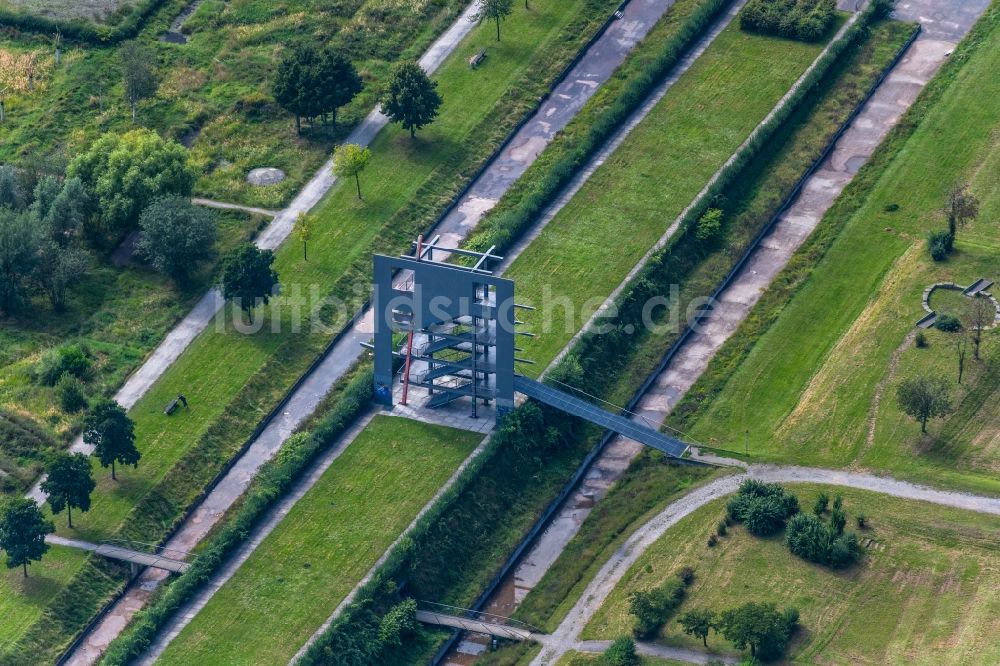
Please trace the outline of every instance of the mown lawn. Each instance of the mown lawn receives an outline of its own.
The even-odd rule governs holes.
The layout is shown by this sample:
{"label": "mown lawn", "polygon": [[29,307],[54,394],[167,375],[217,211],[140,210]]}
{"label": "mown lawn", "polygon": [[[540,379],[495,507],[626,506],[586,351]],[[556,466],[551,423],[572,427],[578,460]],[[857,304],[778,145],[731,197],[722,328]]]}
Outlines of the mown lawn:
{"label": "mown lawn", "polygon": [[167,649],[158,664],[182,664],[286,663],[373,565],[482,439],[482,435],[389,416],[377,416],[352,442],[305,497],[294,505],[291,511]]}
{"label": "mown lawn", "polygon": [[[781,312],[730,376],[710,376],[710,385],[723,388],[688,427],[696,439],[725,446],[747,438],[755,458],[832,466],[858,464],[936,484],[958,486],[982,492],[1000,493],[996,472],[1000,467],[1000,431],[996,418],[997,331],[987,334],[983,349],[994,368],[970,362],[968,403],[965,389],[953,388],[953,399],[959,406],[958,416],[931,426],[931,437],[920,437],[918,426],[898,413],[894,391],[904,376],[939,373],[954,384],[957,377],[953,337],[930,334],[931,347],[917,351],[906,338],[921,315],[920,294],[932,281],[947,280],[967,284],[979,277],[1000,280],[1000,252],[995,221],[1000,205],[1000,160],[995,131],[1000,125],[1000,108],[977,101],[1000,95],[1000,29],[994,28],[982,38],[982,45],[958,71],[949,73],[951,83],[895,157],[875,174],[876,182],[789,303],[762,303],[747,321],[759,321]],[[947,191],[959,182],[968,182],[983,206],[980,218],[958,234],[957,251],[946,263],[934,264],[926,254],[923,238],[928,231],[945,227],[942,209]],[[823,225],[840,223],[828,216]]]}
{"label": "mown lawn", "polygon": [[[864,492],[827,487],[790,485],[804,507],[811,507],[817,492],[842,493],[852,530],[858,512],[866,514],[870,527],[859,532],[863,544],[870,542],[860,563],[842,573],[805,562],[789,553],[781,537],[757,539],[737,525],[711,549],[705,543],[724,511],[724,499],[707,505],[675,525],[634,564],[584,631],[585,638],[610,638],[630,632],[627,598],[631,591],[656,586],[683,566],[694,566],[697,575],[678,613],[694,608],[727,609],[749,601],[770,601],[781,607],[794,606],[800,611],[802,628],[789,648],[790,660],[826,664],[942,664],[993,663],[1000,659],[1000,649],[995,639],[1000,601],[995,592],[1000,582],[1000,518]],[[658,639],[668,645],[700,648],[701,641],[684,635],[674,619],[666,624]],[[734,650],[723,638],[713,633],[708,640],[710,649],[732,654]]]}
{"label": "mown lawn", "polygon": [[46,606],[64,587],[90,554],[76,549],[52,546],[42,561],[29,565],[28,578],[23,577],[21,568],[11,569],[4,568],[0,573],[0,616],[3,620],[0,624],[0,651],[10,648],[26,627],[40,618]]}
{"label": "mown lawn", "polygon": [[818,55],[822,46],[741,33],[736,21],[721,34],[614,153],[511,266],[504,276],[518,281],[518,300],[542,308],[524,318],[538,337],[524,342],[524,357],[536,360],[535,374],[547,365],[654,243]]}

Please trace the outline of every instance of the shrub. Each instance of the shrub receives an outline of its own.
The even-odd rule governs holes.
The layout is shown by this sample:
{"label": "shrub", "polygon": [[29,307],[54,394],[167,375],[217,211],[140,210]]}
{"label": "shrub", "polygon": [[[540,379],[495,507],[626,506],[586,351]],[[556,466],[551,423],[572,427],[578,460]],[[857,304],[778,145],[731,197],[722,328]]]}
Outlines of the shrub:
{"label": "shrub", "polygon": [[750,0],[740,14],[740,27],[746,31],[768,34],[804,41],[818,41],[826,35],[834,23],[836,6],[834,0]]}
{"label": "shrub", "polygon": [[789,517],[799,512],[798,498],[788,492],[779,484],[767,484],[749,478],[741,484],[738,494],[728,502],[727,508],[729,515],[736,520],[742,522],[749,532],[757,536],[770,536],[780,531]]}
{"label": "shrub", "polygon": [[[792,553],[805,560],[835,568],[843,568],[856,562],[860,556],[860,547],[855,534],[851,532],[841,534],[835,525],[827,525],[814,515],[798,514],[789,521],[786,532],[786,543]],[[833,516],[844,515],[835,511]]]}
{"label": "shrub", "polygon": [[624,636],[614,640],[601,657],[600,662],[603,666],[638,666],[640,662],[636,649],[634,641],[630,637]]}
{"label": "shrub", "polygon": [[695,569],[689,566],[685,566],[680,569],[677,574],[678,579],[686,586],[688,586],[695,580]]}
{"label": "shrub", "polygon": [[838,508],[835,508],[831,514],[831,526],[838,535],[843,533],[847,521],[846,516],[842,510]]}
{"label": "shrub", "polygon": [[797,609],[791,608],[779,611],[775,605],[770,603],[751,602],[734,609],[727,610],[720,616],[718,627],[723,636],[739,649],[749,648],[752,657],[766,661],[776,659],[783,654],[790,638],[798,627],[799,615]]}
{"label": "shrub", "polygon": [[708,537],[707,543],[707,547],[713,548],[717,545],[718,541],[717,536],[713,534]]}
{"label": "shrub", "polygon": [[650,638],[656,635],[659,630],[669,619],[683,600],[685,595],[685,587],[681,578],[673,577],[658,587],[650,590],[633,592],[629,600],[629,613],[634,616],[634,634],[640,638]]}
{"label": "shrub", "polygon": [[900,208],[899,204],[895,203],[889,203],[884,206],[883,211],[889,213],[897,212]]}
{"label": "shrub", "polygon": [[926,348],[928,345],[927,337],[923,331],[919,331],[916,335],[914,340],[916,348]]}
{"label": "shrub", "polygon": [[717,525],[716,532],[718,536],[726,536],[728,527],[725,520],[720,520]]}
{"label": "shrub", "polygon": [[88,402],[82,383],[75,377],[69,374],[64,374],[58,382],[56,386],[56,391],[60,404],[65,411],[69,413],[74,413],[82,410],[87,407]]}
{"label": "shrub", "polygon": [[695,233],[696,239],[703,244],[710,244],[720,236],[722,229],[723,211],[717,208],[709,208],[699,219],[696,226]]}
{"label": "shrub", "polygon": [[859,514],[856,518],[857,524],[858,529],[867,529],[867,517],[863,514]]}
{"label": "shrub", "polygon": [[57,350],[49,350],[44,353],[33,370],[33,374],[37,383],[54,387],[64,374],[68,374],[79,379],[86,379],[89,375],[91,367],[91,361],[85,349],[81,345],[73,344],[61,348]]}
{"label": "shrub", "polygon": [[949,314],[942,314],[937,317],[934,324],[935,328],[944,332],[957,332],[962,328],[960,320],[956,316]]}
{"label": "shrub", "polygon": [[947,258],[952,242],[951,234],[946,231],[934,231],[927,234],[927,243],[928,251],[933,260],[938,262],[943,261]]}
{"label": "shrub", "polygon": [[813,510],[813,513],[818,516],[823,515],[827,510],[829,502],[829,499],[826,493],[820,492],[816,499]]}

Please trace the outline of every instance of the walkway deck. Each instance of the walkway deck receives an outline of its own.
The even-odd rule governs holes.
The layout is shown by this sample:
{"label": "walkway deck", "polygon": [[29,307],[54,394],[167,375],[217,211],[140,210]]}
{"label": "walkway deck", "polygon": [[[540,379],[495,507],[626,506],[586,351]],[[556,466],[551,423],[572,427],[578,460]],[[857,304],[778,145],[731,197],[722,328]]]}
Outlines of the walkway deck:
{"label": "walkway deck", "polygon": [[177,559],[169,558],[154,554],[132,550],[124,547],[108,544],[96,544],[79,540],[65,538],[54,535],[47,535],[46,542],[50,544],[90,551],[108,558],[127,562],[145,567],[151,567],[177,573],[182,573],[190,567],[190,563]]}
{"label": "walkway deck", "polygon": [[535,635],[530,630],[492,623],[429,611],[419,610],[416,615],[417,620],[423,623],[460,629],[517,641],[525,641],[534,639]]}

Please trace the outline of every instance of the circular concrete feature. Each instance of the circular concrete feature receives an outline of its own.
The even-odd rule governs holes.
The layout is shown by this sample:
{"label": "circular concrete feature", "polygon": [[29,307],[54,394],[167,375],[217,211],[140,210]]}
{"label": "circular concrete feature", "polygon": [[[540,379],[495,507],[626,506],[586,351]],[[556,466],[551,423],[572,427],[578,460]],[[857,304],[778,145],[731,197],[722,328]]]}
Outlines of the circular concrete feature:
{"label": "circular concrete feature", "polygon": [[260,186],[264,186],[273,185],[281,182],[286,178],[286,174],[281,169],[266,167],[264,168],[257,168],[250,171],[247,176],[247,182],[253,185]]}

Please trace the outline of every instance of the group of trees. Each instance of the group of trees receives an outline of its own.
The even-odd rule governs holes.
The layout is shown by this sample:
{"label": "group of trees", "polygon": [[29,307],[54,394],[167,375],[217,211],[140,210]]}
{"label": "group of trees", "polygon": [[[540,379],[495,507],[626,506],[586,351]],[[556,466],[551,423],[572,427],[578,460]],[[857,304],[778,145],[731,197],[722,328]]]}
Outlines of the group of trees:
{"label": "group of trees", "polygon": [[[6,564],[8,568],[21,567],[26,577],[28,564],[41,559],[49,548],[44,540],[46,535],[54,531],[54,524],[47,519],[32,499],[11,497],[0,506],[0,550],[6,551]],[[137,466],[142,456],[135,445],[134,425],[123,408],[114,401],[104,400],[94,406],[84,419],[83,438],[85,443],[94,447],[94,455],[103,468],[111,467],[111,478],[116,481],[116,464]],[[41,486],[53,514],[57,515],[66,509],[69,527],[73,528],[72,515],[73,508],[83,512],[90,511],[91,495],[96,486],[89,457],[79,453],[63,453],[56,456],[46,467],[46,477]]]}
{"label": "group of trees", "polygon": [[663,625],[667,622],[685,598],[687,586],[695,579],[693,570],[685,568],[659,586],[649,590],[639,590],[632,593],[629,599],[629,612],[634,617],[633,632],[638,638],[649,638],[655,636]]}
{"label": "group of trees", "polygon": [[678,622],[686,634],[701,639],[706,647],[708,634],[714,630],[741,650],[749,648],[751,657],[766,660],[776,659],[783,654],[791,637],[799,627],[799,614],[796,608],[779,609],[773,603],[749,602],[741,606],[718,613],[709,609],[692,609],[679,617]]}
{"label": "group of trees", "polygon": [[279,65],[272,86],[274,97],[280,105],[295,116],[297,133],[301,133],[301,119],[331,116],[335,125],[337,110],[351,101],[362,89],[362,81],[352,63],[341,53],[331,48],[319,48],[311,44],[301,44],[289,51]]}
{"label": "group of trees", "polygon": [[48,175],[40,177],[28,192],[22,175],[13,166],[0,166],[0,315],[13,313],[23,308],[35,293],[45,294],[54,309],[63,309],[68,286],[81,279],[88,269],[90,259],[79,238],[87,213],[88,196],[80,179],[71,177],[64,180]]}
{"label": "group of trees", "polygon": [[796,496],[790,493],[778,483],[766,483],[752,479],[747,479],[741,485],[737,494],[727,503],[727,514],[731,519],[742,523],[751,534],[762,537],[771,536],[780,532],[785,526],[787,519],[799,512],[799,505]]}
{"label": "group of trees", "polygon": [[844,531],[847,521],[840,494],[835,499],[828,524],[821,519],[827,511],[828,497],[822,492],[818,497],[812,515],[798,514],[792,517],[786,528],[786,544],[792,553],[808,561],[837,569],[847,567],[858,561],[861,551],[857,536],[853,531]]}

